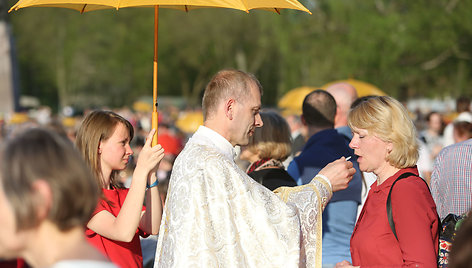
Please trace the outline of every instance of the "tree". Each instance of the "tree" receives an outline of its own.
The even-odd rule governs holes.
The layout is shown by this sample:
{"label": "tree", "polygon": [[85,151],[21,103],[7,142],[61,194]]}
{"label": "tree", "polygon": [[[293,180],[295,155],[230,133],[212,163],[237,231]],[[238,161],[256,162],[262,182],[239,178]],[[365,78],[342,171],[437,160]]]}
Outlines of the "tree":
{"label": "tree", "polygon": [[[164,9],[160,11],[158,95],[184,96],[189,106],[200,105],[203,88],[213,74],[221,68],[236,68],[255,73],[264,86],[264,105],[273,106],[284,92],[299,86],[320,86],[332,81],[351,77],[373,83],[392,96],[402,99],[418,96],[441,97],[450,96],[454,98],[462,94],[471,96],[472,20],[468,14],[472,7],[472,0],[395,1],[383,0],[313,0],[306,3],[311,9],[313,16],[297,11],[285,10],[279,15],[264,11],[253,11],[249,14],[229,9],[204,9],[185,12]],[[129,105],[141,95],[151,95],[153,44],[153,10],[149,8],[132,8],[97,11],[80,15],[75,11],[53,8],[30,8],[14,12],[9,15],[17,41],[23,93],[39,96],[47,104],[82,106],[116,106]]]}

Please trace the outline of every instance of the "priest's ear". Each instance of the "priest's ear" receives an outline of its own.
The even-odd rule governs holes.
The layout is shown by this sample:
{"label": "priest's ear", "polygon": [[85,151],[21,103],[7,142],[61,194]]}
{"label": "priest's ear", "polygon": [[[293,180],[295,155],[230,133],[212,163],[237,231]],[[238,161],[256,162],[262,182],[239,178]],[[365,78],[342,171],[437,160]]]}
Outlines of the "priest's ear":
{"label": "priest's ear", "polygon": [[229,120],[233,120],[234,116],[234,112],[236,101],[235,99],[231,98],[227,100],[226,100],[224,104],[224,109],[225,115]]}

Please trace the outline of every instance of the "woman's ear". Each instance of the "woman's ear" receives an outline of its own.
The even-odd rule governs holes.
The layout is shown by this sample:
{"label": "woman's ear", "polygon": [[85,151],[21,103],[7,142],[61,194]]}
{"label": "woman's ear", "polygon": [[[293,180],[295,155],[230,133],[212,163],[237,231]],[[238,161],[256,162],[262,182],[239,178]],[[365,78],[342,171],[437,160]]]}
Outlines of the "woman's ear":
{"label": "woman's ear", "polygon": [[51,189],[49,185],[45,180],[40,179],[33,182],[32,186],[34,198],[36,209],[36,217],[38,218],[38,222],[41,222],[46,219],[48,215],[52,205],[53,199],[53,195]]}
{"label": "woman's ear", "polygon": [[102,152],[102,141],[100,141],[99,144],[97,151],[98,154],[101,154]]}
{"label": "woman's ear", "polygon": [[391,142],[387,142],[387,155],[389,155],[393,149],[393,143]]}

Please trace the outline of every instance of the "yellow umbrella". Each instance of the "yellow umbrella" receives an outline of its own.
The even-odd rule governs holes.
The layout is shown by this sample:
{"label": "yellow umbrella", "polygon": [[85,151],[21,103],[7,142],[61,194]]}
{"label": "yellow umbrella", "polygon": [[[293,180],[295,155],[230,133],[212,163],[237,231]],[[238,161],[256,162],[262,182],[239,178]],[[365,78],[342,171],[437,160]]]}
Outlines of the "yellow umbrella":
{"label": "yellow umbrella", "polygon": [[366,82],[354,79],[348,79],[344,80],[340,80],[331,82],[326,84],[321,87],[325,89],[329,86],[336,83],[347,83],[355,87],[359,97],[371,95],[385,96],[387,94],[374,85]]}
{"label": "yellow umbrella", "polygon": [[308,87],[304,86],[306,87],[301,87],[295,88],[290,90],[282,96],[278,103],[278,107],[283,110],[284,115],[285,114],[301,114],[302,112],[302,107],[303,101],[306,95],[307,95],[314,90],[318,89],[314,87]]}
{"label": "yellow umbrella", "polygon": [[[311,14],[312,13],[296,0],[20,0],[8,11],[16,10],[27,7],[57,7],[73,9],[82,13],[95,10],[108,9],[117,9],[129,7],[154,7],[155,12],[154,33],[154,51],[153,74],[153,99],[152,128],[157,129],[158,125],[157,98],[157,82],[158,60],[158,21],[159,7],[172,8],[188,11],[192,9],[208,7],[219,8],[227,8],[241,10],[247,12],[253,9],[259,9],[273,11],[279,13],[281,9],[292,9],[304,11]],[[157,144],[157,131],[153,138],[152,145]]]}
{"label": "yellow umbrella", "polygon": [[9,124],[20,124],[28,122],[30,119],[28,115],[29,114],[23,113],[14,113],[9,120]]}
{"label": "yellow umbrella", "polygon": [[152,110],[152,103],[141,100],[139,101],[135,101],[133,104],[133,108],[135,111],[142,112],[151,112]]}
{"label": "yellow umbrella", "polygon": [[175,123],[178,128],[182,131],[188,133],[193,133],[197,130],[199,126],[203,124],[203,116],[201,111],[197,111],[195,112],[190,112],[181,114]]}

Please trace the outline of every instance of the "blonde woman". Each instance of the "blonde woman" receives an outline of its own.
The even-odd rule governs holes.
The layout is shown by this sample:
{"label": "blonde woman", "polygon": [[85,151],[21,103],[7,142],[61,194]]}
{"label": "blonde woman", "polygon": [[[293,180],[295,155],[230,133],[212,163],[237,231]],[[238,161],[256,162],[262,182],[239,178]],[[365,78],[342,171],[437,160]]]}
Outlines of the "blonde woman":
{"label": "blonde woman", "polygon": [[[415,128],[406,110],[400,102],[388,96],[372,97],[362,102],[352,109],[348,117],[348,123],[353,133],[350,146],[358,157],[359,166],[361,171],[374,173],[378,179],[372,185],[365,203],[351,237],[351,254],[353,265],[363,267],[436,267],[438,250],[438,227],[439,221],[436,211],[436,207],[426,183],[419,177],[416,165],[418,157],[418,147]],[[389,223],[386,204],[392,185],[400,176],[405,177],[396,182],[391,192],[391,209],[394,227],[393,229]],[[342,261],[336,267],[353,267],[346,261]]]}
{"label": "blonde woman", "polygon": [[[151,131],[144,146],[139,155],[130,188],[125,190],[119,186],[117,175],[119,171],[124,170],[132,153],[129,143],[134,136],[133,126],[125,119],[112,111],[94,111],[87,115],[78,131],[76,145],[93,172],[96,179],[102,188],[102,198],[87,226],[86,234],[90,242],[104,253],[115,263],[122,267],[142,267],[143,263],[139,235],[145,237],[150,234],[158,234],[162,212],[162,208],[158,190],[155,172],[164,155],[164,151],[160,145],[151,147],[152,136],[156,130]],[[143,200],[147,205],[143,208]]]}

